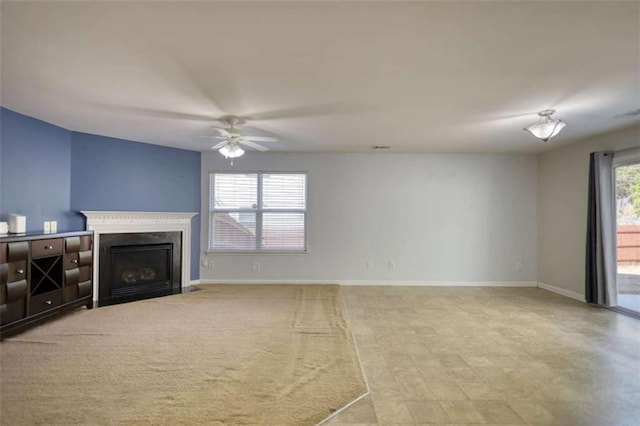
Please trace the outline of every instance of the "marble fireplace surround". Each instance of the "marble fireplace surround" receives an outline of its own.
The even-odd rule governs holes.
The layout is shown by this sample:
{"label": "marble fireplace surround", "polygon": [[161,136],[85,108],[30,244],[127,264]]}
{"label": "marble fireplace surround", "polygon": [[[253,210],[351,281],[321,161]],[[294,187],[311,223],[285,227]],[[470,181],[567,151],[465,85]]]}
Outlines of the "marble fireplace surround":
{"label": "marble fireplace surround", "polygon": [[[198,213],[186,212],[144,212],[122,211],[80,211],[86,218],[86,229],[94,231],[94,254],[99,252],[101,234],[153,232],[161,232],[176,231],[182,233],[182,250],[181,287],[184,289],[190,285],[191,245],[191,219]],[[93,294],[94,302],[97,302],[99,293],[99,256],[94,255],[93,266]]]}

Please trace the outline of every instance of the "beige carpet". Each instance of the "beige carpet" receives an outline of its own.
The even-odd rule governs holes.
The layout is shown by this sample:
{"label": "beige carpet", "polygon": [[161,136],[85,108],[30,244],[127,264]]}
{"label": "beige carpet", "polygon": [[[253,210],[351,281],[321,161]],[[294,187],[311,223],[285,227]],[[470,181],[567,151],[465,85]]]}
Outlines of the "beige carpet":
{"label": "beige carpet", "polygon": [[195,292],[131,303],[75,312],[0,343],[1,358],[0,385],[0,424],[5,425],[36,424],[229,424],[313,425],[367,391],[349,327],[339,286],[219,286],[215,285]]}

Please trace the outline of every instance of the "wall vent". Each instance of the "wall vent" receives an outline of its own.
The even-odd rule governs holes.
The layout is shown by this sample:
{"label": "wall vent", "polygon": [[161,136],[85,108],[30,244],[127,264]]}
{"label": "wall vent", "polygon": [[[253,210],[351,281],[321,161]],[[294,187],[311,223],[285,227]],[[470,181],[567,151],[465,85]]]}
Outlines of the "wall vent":
{"label": "wall vent", "polygon": [[370,147],[375,150],[387,150],[391,148],[390,146],[377,145],[373,145],[375,146]]}

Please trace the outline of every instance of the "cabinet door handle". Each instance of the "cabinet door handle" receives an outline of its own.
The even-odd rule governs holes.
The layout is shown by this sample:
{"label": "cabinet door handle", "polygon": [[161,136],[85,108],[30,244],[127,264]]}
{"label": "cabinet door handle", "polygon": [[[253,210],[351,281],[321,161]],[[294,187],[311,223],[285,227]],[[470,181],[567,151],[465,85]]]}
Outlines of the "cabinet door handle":
{"label": "cabinet door handle", "polygon": [[24,274],[24,270],[22,269],[18,269],[17,268],[16,273],[20,275]]}
{"label": "cabinet door handle", "polygon": [[45,250],[49,250],[53,248],[52,246],[46,246],[45,244],[44,248]]}
{"label": "cabinet door handle", "polygon": [[45,304],[50,305],[52,304],[52,301],[51,300],[47,300],[46,299]]}
{"label": "cabinet door handle", "polygon": [[72,262],[72,263],[77,264],[78,264],[78,260],[77,259],[73,259]]}

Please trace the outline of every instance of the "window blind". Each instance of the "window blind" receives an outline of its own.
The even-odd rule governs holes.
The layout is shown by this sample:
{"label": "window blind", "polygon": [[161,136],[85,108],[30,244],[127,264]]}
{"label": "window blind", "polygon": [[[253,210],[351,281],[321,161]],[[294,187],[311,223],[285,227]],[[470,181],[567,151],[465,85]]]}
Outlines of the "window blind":
{"label": "window blind", "polygon": [[306,173],[210,173],[210,224],[209,249],[221,251],[306,251],[306,197],[307,177]]}

